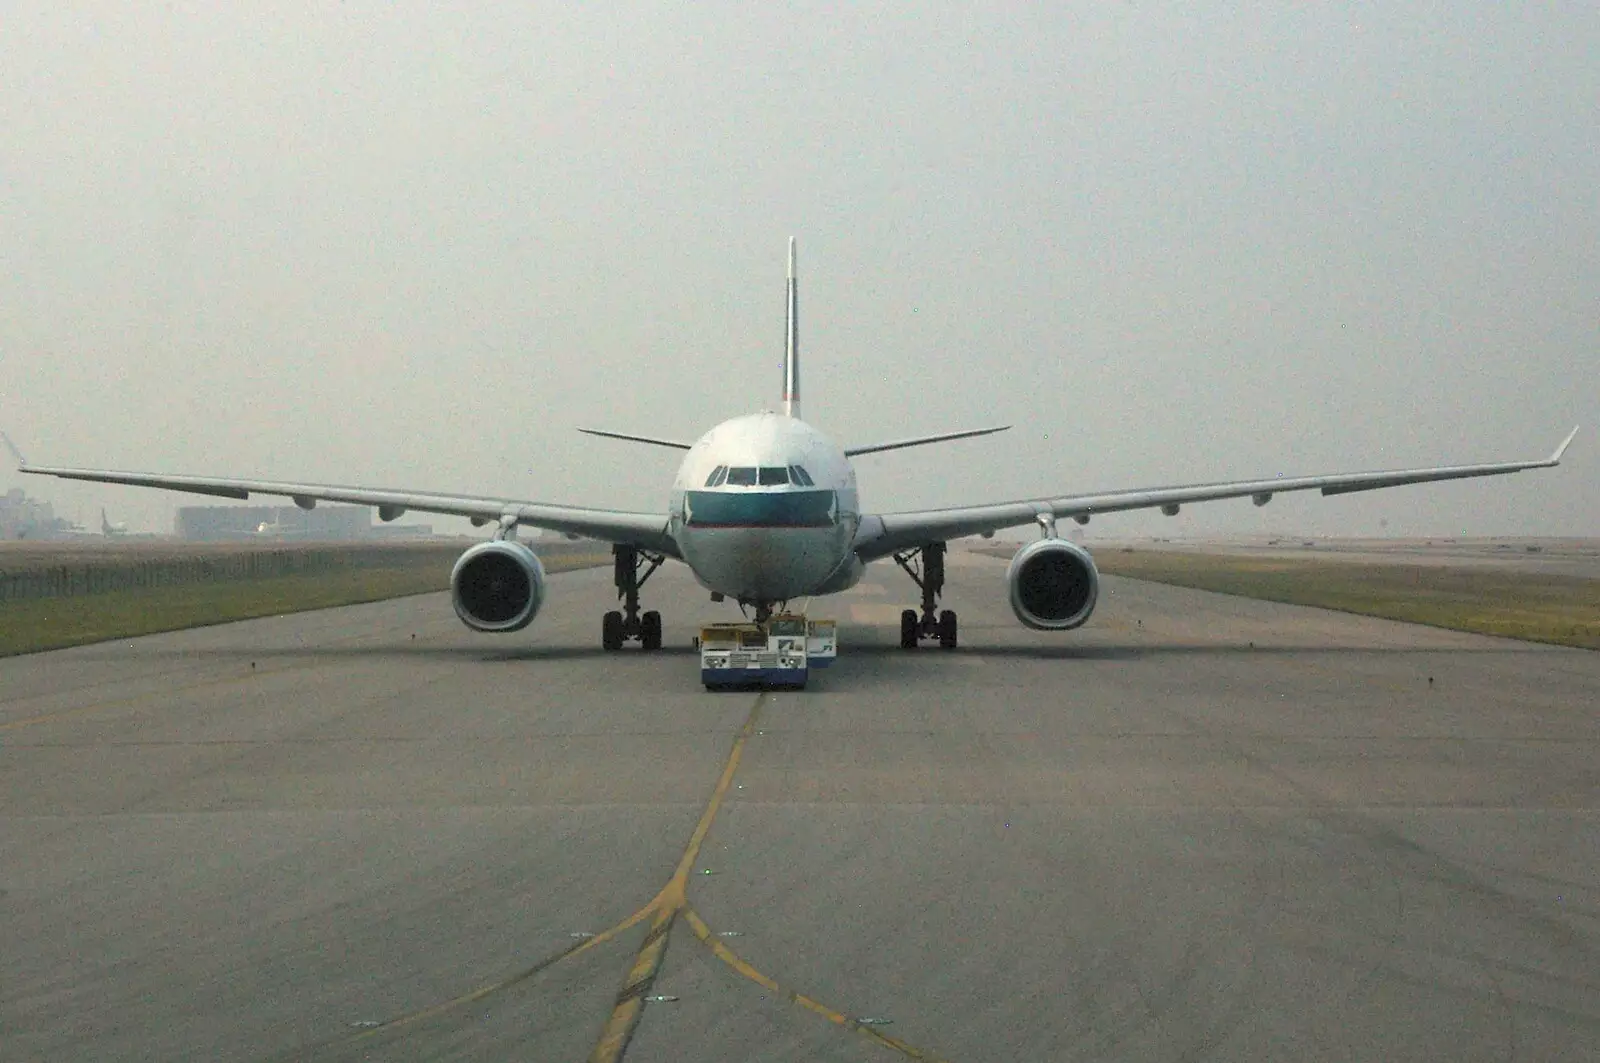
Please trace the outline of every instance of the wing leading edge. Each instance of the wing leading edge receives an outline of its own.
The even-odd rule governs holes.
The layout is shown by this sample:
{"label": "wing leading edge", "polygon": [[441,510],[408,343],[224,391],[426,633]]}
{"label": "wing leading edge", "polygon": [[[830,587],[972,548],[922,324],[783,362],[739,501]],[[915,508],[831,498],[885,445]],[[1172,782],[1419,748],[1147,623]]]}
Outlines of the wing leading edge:
{"label": "wing leading edge", "polygon": [[1481,464],[1214,483],[1150,488],[871,516],[864,518],[856,538],[856,552],[865,562],[922,544],[1029,524],[1037,521],[1087,517],[1097,514],[1249,496],[1262,506],[1275,494],[1316,489],[1326,496],[1428,482],[1504,474],[1557,466],[1578,430],[1575,426],[1550,456],[1542,459]]}
{"label": "wing leading edge", "polygon": [[162,489],[243,500],[255,494],[286,497],[305,509],[320,501],[376,506],[382,519],[390,520],[408,511],[466,517],[482,523],[505,521],[611,542],[630,544],[676,558],[680,555],[676,544],[667,532],[667,515],[586,508],[505,499],[468,497],[449,494],[330,485],[48,467],[22,464],[20,472],[77,480]]}

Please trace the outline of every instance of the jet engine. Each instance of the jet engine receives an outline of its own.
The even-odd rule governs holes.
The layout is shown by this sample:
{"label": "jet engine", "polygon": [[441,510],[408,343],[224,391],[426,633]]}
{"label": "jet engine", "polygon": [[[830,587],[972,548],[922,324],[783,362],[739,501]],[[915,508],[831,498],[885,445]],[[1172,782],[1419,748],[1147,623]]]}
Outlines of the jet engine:
{"label": "jet engine", "polygon": [[1049,538],[1030,543],[1019,550],[1009,565],[1007,576],[1011,606],[1018,619],[1029,628],[1044,630],[1069,630],[1080,626],[1088,620],[1096,604],[1099,587],[1098,572],[1088,551],[1070,540]]}
{"label": "jet engine", "polygon": [[523,629],[533,620],[545,598],[544,572],[540,560],[528,546],[515,540],[493,540],[472,546],[456,562],[451,574],[452,603],[457,614],[468,627],[481,632],[508,633]]}

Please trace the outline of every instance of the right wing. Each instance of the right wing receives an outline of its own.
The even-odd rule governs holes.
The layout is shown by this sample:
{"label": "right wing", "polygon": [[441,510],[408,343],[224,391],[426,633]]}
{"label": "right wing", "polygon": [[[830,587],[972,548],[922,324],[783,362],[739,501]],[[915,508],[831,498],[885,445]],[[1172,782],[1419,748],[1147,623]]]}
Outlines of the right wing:
{"label": "right wing", "polygon": [[864,516],[856,536],[856,553],[865,562],[925,544],[1044,521],[1068,518],[1086,519],[1094,514],[1161,507],[1176,513],[1179,504],[1249,496],[1262,506],[1276,493],[1316,489],[1326,496],[1428,482],[1504,474],[1557,465],[1577,432],[1576,426],[1548,458],[1522,461],[1244,481],[1138,489],[945,509]]}
{"label": "right wing", "polygon": [[76,480],[155,488],[245,500],[254,494],[286,497],[305,510],[320,501],[376,506],[381,520],[392,520],[408,511],[468,517],[478,525],[504,521],[615,543],[629,544],[679,559],[677,543],[668,534],[668,516],[491,498],[477,498],[439,493],[258,480],[234,479],[37,466],[22,463],[19,472]]}

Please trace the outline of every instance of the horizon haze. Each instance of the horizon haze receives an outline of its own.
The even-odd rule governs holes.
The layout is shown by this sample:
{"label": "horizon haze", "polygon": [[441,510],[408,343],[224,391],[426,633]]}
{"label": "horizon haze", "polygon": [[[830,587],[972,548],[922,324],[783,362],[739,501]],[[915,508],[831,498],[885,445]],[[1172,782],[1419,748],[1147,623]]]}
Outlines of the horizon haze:
{"label": "horizon haze", "polygon": [[[723,418],[780,405],[785,241],[798,236],[806,418],[844,445],[1009,423],[1009,433],[857,459],[864,505],[874,512],[1186,482],[1541,457],[1582,424],[1560,469],[1330,498],[1284,495],[1259,510],[1245,499],[1097,518],[1094,537],[1235,535],[1594,536],[1600,523],[1600,419],[1595,416],[1600,295],[1600,8],[1428,4],[1041,8],[662,5],[619,11],[537,4],[460,9],[361,1],[173,11],[108,3],[7,5],[0,51],[0,425],[37,464],[367,484],[665,512],[677,452],[578,435],[579,426],[692,439]],[[0,476],[80,522],[104,508],[134,531],[170,531],[173,511],[204,497],[22,477]]]}

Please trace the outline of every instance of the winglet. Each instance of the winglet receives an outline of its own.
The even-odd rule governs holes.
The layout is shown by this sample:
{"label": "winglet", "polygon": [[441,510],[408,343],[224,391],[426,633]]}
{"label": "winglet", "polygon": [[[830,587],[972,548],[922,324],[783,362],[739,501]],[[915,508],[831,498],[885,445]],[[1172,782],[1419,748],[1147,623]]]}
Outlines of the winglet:
{"label": "winglet", "polygon": [[18,470],[25,470],[28,466],[28,461],[16,446],[9,436],[4,431],[0,431],[0,440],[3,440],[6,447],[18,463]]}
{"label": "winglet", "polygon": [[1577,433],[1579,426],[1573,428],[1552,454],[1548,460],[1548,464],[1552,466],[1559,464],[1565,452]]}

